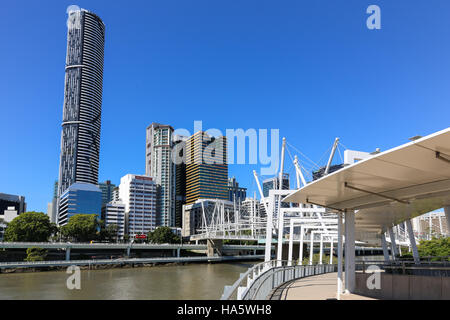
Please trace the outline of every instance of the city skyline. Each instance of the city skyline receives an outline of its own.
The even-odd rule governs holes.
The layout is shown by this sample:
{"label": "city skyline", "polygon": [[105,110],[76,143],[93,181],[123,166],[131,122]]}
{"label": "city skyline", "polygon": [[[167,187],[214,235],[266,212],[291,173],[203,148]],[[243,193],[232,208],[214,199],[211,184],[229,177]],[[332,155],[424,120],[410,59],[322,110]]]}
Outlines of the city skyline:
{"label": "city skyline", "polygon": [[[203,120],[206,127],[229,128],[278,128],[283,136],[315,161],[327,150],[337,135],[348,148],[365,151],[382,150],[406,142],[408,137],[427,134],[447,127],[449,113],[447,105],[449,77],[441,71],[448,69],[448,61],[440,57],[450,54],[450,47],[440,40],[448,36],[448,22],[437,18],[445,9],[418,4],[409,15],[424,11],[434,17],[421,16],[420,32],[411,38],[404,36],[409,28],[404,16],[398,17],[403,5],[382,2],[384,22],[383,29],[374,33],[365,28],[364,6],[352,1],[345,5],[326,4],[324,8],[286,2],[280,7],[261,4],[254,17],[245,19],[234,12],[230,3],[207,4],[200,1],[190,7],[181,3],[175,8],[162,4],[130,3],[138,9],[150,9],[145,14],[155,19],[138,20],[119,30],[125,23],[119,23],[121,7],[98,2],[77,4],[101,16],[108,28],[105,69],[104,106],[99,182],[109,180],[117,184],[126,173],[144,173],[144,130],[152,121],[168,124],[176,128],[191,128],[194,120]],[[19,121],[1,126],[0,135],[8,137],[0,163],[0,192],[26,196],[29,210],[46,212],[46,205],[51,199],[53,184],[57,174],[59,142],[64,65],[66,8],[70,3],[63,2],[59,5],[29,4],[24,14],[25,28],[19,28],[4,38],[12,46],[20,48],[25,44],[15,39],[28,39],[35,46],[32,54],[22,50],[23,65],[6,66],[1,87],[12,89],[0,94],[1,112],[22,117]],[[253,165],[230,165],[229,176],[235,176],[250,196],[255,189],[251,173]],[[221,10],[225,16],[211,15],[219,21],[208,30],[202,28],[211,23],[206,10]],[[32,166],[25,164],[20,152],[26,149],[34,156]],[[301,29],[308,23],[318,31],[314,40]],[[30,25],[49,37],[40,37],[41,43],[25,36],[25,31],[34,37],[36,32]],[[266,22],[275,8],[279,19],[271,28]],[[3,15],[2,21],[16,27],[20,22]],[[42,66],[47,71],[38,83],[34,78]],[[32,16],[34,6],[38,6],[45,18]],[[253,6],[244,4],[239,8],[246,14],[252,12]],[[25,85],[31,89],[26,96],[17,94]],[[8,10],[18,10],[19,2],[6,5]],[[2,60],[11,61],[11,53],[1,52]],[[143,10],[132,10],[138,17],[145,18]],[[231,26],[225,22],[231,17],[237,22]],[[218,42],[211,41],[214,33],[218,33]],[[177,22],[186,10],[191,13]],[[422,47],[437,48],[425,52]],[[184,30],[178,29],[185,24],[190,26]],[[195,11],[200,19],[194,22]],[[30,79],[22,85],[19,80]],[[396,32],[384,33],[387,28]],[[182,115],[189,108],[189,116]],[[211,56],[210,61],[199,61]],[[269,47],[278,44],[278,50]],[[326,52],[335,49],[333,55]]]}

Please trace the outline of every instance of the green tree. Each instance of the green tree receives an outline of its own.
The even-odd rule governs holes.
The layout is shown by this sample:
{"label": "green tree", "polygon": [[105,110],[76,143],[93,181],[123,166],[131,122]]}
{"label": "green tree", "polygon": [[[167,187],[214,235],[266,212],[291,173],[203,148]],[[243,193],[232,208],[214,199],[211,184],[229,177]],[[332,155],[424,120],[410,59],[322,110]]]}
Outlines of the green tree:
{"label": "green tree", "polygon": [[105,227],[104,224],[101,228],[100,234],[100,238],[103,240],[106,240],[110,242],[114,241],[116,242],[118,238],[118,234],[119,228],[117,224],[110,224]]}
{"label": "green tree", "polygon": [[[320,255],[319,253],[315,253],[314,255],[313,253],[313,264],[319,264],[320,260]],[[328,255],[323,254],[322,261],[323,264],[329,264],[329,262],[330,256]],[[306,255],[303,259],[303,265],[308,265],[309,263],[309,253],[306,253]],[[337,264],[337,256],[336,258],[333,254],[332,263],[333,264]]]}
{"label": "green tree", "polygon": [[67,224],[61,227],[61,233],[64,237],[73,239],[79,242],[87,242],[98,239],[99,235],[100,222],[97,219],[97,214],[76,214],[69,218],[69,220]]}
{"label": "green tree", "polygon": [[177,235],[173,233],[172,229],[168,227],[157,227],[153,232],[149,232],[148,235],[148,241],[152,243],[179,243],[180,239]]}
{"label": "green tree", "polygon": [[41,212],[25,212],[13,219],[7,226],[4,236],[4,241],[15,242],[46,242],[51,235],[56,232],[57,229],[55,224],[50,222],[49,216]]}
{"label": "green tree", "polygon": [[31,247],[26,250],[27,256],[25,259],[25,261],[44,261],[48,251],[46,249],[35,247]]}
{"label": "green tree", "polygon": [[433,257],[432,260],[441,260],[443,256],[449,258],[450,254],[450,238],[434,238],[431,240],[421,240],[418,246],[419,257]]}

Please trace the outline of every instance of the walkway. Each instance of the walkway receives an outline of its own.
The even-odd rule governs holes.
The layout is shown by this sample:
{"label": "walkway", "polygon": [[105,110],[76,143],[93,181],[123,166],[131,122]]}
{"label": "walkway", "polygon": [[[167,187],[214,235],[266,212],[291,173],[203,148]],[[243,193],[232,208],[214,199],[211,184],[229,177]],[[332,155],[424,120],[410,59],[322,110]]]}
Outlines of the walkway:
{"label": "walkway", "polygon": [[[337,284],[337,273],[328,273],[322,275],[312,276],[292,281],[285,284],[276,289],[272,295],[271,300],[336,300]],[[352,294],[341,294],[341,300],[374,300],[376,299]]]}

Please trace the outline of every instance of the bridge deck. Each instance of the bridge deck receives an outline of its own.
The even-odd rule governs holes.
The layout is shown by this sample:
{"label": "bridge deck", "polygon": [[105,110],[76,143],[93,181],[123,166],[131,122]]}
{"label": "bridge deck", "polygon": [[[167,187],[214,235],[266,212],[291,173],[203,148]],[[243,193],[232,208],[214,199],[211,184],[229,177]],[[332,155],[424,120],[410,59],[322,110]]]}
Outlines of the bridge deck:
{"label": "bridge deck", "polygon": [[[313,276],[292,281],[285,284],[275,290],[270,300],[332,300],[336,299],[337,285],[337,273],[328,273],[321,275]],[[375,300],[375,299],[363,296],[352,294],[341,294],[341,300]]]}

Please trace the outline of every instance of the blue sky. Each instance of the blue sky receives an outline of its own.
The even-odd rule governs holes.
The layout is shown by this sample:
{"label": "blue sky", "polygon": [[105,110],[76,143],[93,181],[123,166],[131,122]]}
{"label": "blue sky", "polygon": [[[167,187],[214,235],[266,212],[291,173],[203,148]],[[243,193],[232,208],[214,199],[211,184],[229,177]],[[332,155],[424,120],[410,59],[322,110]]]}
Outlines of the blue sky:
{"label": "blue sky", "polygon": [[[106,33],[100,165],[99,181],[109,179],[118,185],[120,177],[128,173],[145,173],[145,128],[152,122],[171,124],[175,128],[193,129],[193,120],[202,120],[204,128],[280,129],[280,135],[314,161],[327,162],[323,156],[337,136],[347,148],[365,151],[384,150],[407,142],[409,137],[429,134],[448,127],[450,115],[450,43],[450,1],[425,1],[337,0],[317,1],[257,0],[229,1],[217,0],[77,1],[16,1],[2,1],[0,13],[1,62],[0,85],[0,192],[25,195],[29,210],[44,211],[52,196],[54,182],[58,175],[66,45],[66,8],[73,3],[98,14],[105,22]],[[258,165],[231,165],[228,171],[252,194],[256,187],[251,172]],[[382,30],[368,30],[366,9],[371,3],[381,7]],[[288,157],[285,169],[293,175],[293,167]]]}

